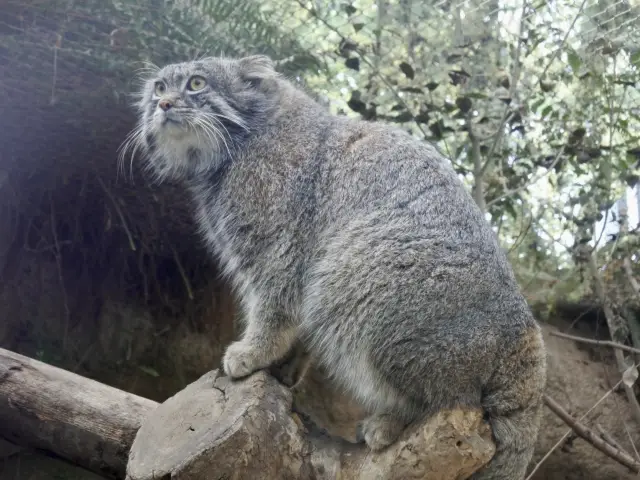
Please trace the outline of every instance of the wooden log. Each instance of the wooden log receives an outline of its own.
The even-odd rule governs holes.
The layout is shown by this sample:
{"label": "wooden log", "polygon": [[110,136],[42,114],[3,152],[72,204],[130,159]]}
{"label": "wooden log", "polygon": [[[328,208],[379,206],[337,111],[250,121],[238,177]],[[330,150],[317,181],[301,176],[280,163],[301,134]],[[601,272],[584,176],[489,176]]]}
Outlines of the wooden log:
{"label": "wooden log", "polygon": [[0,436],[14,443],[48,451],[108,478],[139,480],[204,480],[225,478],[260,480],[285,479],[318,480],[402,480],[406,479],[449,480],[466,478],[488,461],[494,452],[490,429],[482,420],[482,412],[456,410],[439,414],[407,430],[398,442],[382,452],[373,454],[363,444],[357,445],[324,434],[292,412],[292,392],[265,372],[259,372],[241,381],[231,381],[216,371],[211,371],[159,406],[154,402],[0,348]]}
{"label": "wooden log", "polygon": [[204,480],[232,478],[238,480],[410,480],[464,480],[488,462],[495,451],[488,425],[482,421],[482,411],[445,411],[423,422],[407,429],[398,441],[380,453],[373,453],[363,444],[354,444],[327,435],[302,421],[300,417],[291,411],[292,399],[291,391],[262,370],[241,381],[233,381],[213,370],[166,401],[150,414],[137,434],[131,450],[127,472],[127,480]]}
{"label": "wooden log", "polygon": [[45,450],[106,477],[122,479],[125,473],[129,450],[136,433],[145,417],[157,407],[157,403],[108,386],[92,380],[30,358],[0,348],[0,436],[16,444]]}

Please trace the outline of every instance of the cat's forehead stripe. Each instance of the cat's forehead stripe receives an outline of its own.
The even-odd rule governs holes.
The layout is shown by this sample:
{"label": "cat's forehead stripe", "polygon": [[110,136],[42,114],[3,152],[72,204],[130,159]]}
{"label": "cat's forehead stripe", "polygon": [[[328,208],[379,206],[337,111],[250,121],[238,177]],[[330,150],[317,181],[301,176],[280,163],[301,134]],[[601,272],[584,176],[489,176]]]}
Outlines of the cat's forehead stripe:
{"label": "cat's forehead stripe", "polygon": [[210,61],[195,61],[193,62],[188,62],[172,64],[164,67],[158,74],[158,78],[175,87],[181,88],[189,77],[196,74],[208,76],[212,75],[216,76],[225,76],[233,75],[233,70],[231,62],[225,61],[220,61],[216,62]]}
{"label": "cat's forehead stripe", "polygon": [[171,65],[166,68],[160,72],[162,78],[169,83],[177,86],[181,86],[190,75],[190,70],[192,70],[188,64],[178,64],[174,65]]}
{"label": "cat's forehead stripe", "polygon": [[173,83],[178,86],[182,85],[185,79],[185,75],[184,74],[179,72],[175,72],[172,79]]}

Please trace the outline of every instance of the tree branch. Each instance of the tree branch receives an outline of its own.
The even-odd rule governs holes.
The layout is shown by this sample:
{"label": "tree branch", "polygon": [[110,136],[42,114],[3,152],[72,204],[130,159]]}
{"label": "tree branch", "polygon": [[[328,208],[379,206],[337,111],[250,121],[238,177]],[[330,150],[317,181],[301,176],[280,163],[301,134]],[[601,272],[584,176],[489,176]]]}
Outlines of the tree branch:
{"label": "tree branch", "polygon": [[590,339],[582,337],[567,334],[559,332],[551,331],[549,335],[572,340],[582,343],[613,348],[622,350],[631,353],[640,354],[640,349],[625,345],[614,341],[600,340]]}
{"label": "tree branch", "polygon": [[15,444],[50,451],[62,458],[107,478],[122,479],[126,473],[127,454],[137,431],[146,416],[158,406],[156,402],[125,392],[70,372],[0,348],[0,436]]}
{"label": "tree branch", "polygon": [[640,473],[640,463],[633,458],[628,453],[600,438],[597,434],[574,418],[553,399],[545,394],[543,398],[545,405],[567,424],[579,436],[588,442],[601,452],[625,466],[635,473]]}
{"label": "tree branch", "polygon": [[622,447],[609,433],[605,431],[601,425],[597,424],[596,427],[601,438],[611,445],[617,449],[621,451],[625,451]]}
{"label": "tree branch", "polygon": [[640,299],[640,285],[634,276],[630,259],[626,256],[623,261],[623,267],[629,283],[636,294]]}
{"label": "tree branch", "polygon": [[483,421],[481,409],[442,411],[407,428],[396,442],[382,452],[371,452],[364,444],[354,444],[328,434],[292,411],[293,393],[265,371],[257,372],[241,381],[233,381],[216,371],[209,372],[161,404],[128,393],[66,371],[0,348],[0,436],[15,444],[46,450],[108,478],[138,480],[169,478],[208,480],[212,478],[249,478],[253,480],[306,478],[355,480],[420,478],[427,480],[447,480],[453,478],[468,478],[490,460],[495,451],[489,425]]}
{"label": "tree branch", "polygon": [[[535,474],[542,465],[558,447],[560,447],[566,439],[573,431],[573,429],[569,429],[549,450],[529,473],[525,480],[531,480]],[[605,393],[591,408],[580,417],[577,421],[581,421],[599,405],[614,392],[622,382],[620,379],[616,384]],[[549,397],[545,394],[543,397],[544,402]]]}
{"label": "tree branch", "polygon": [[[588,256],[587,260],[588,268],[593,280],[594,289],[603,307],[611,337],[615,340],[618,333],[623,329],[625,325],[613,311],[608,301],[604,284],[596,263],[595,252],[591,251]],[[640,405],[631,386],[624,382],[622,383],[633,414],[636,421],[640,423]],[[621,374],[628,368],[621,349],[616,348],[615,353],[616,361]]]}
{"label": "tree branch", "polygon": [[518,41],[514,58],[514,63],[511,75],[510,83],[509,96],[512,100],[505,108],[498,130],[496,132],[494,140],[486,156],[486,160],[480,171],[484,174],[489,167],[494,153],[497,147],[500,143],[504,135],[505,127],[512,115],[509,111],[512,103],[513,105],[513,98],[516,94],[521,72],[521,59],[522,48],[525,38],[523,34],[523,27],[526,16],[526,11],[528,4],[528,0],[523,0],[518,36]]}
{"label": "tree branch", "polygon": [[299,478],[325,480],[338,478],[346,480],[368,480],[372,479],[401,480],[416,478],[427,480],[448,480],[454,478],[468,478],[491,458],[495,450],[488,426],[482,422],[481,411],[442,411],[421,423],[408,427],[396,442],[381,452],[371,452],[365,445],[352,443],[326,433],[298,413],[292,413],[292,393],[263,370],[240,381],[232,380],[213,370],[166,401],[146,418],[132,445],[127,470],[127,480],[150,480],[169,477],[193,480],[209,480],[213,478],[290,479]]}
{"label": "tree branch", "polygon": [[560,149],[552,163],[545,172],[535,177],[530,181],[521,186],[514,189],[508,190],[504,192],[500,195],[487,203],[487,207],[488,207],[509,196],[524,190],[549,174],[560,160],[562,156],[563,151],[564,150]]}
{"label": "tree branch", "polygon": [[484,188],[484,169],[482,163],[482,157],[480,149],[480,143],[475,134],[472,123],[471,115],[469,112],[466,119],[468,136],[471,144],[471,155],[473,162],[474,169],[473,172],[474,177],[473,194],[473,198],[483,214],[487,211]]}

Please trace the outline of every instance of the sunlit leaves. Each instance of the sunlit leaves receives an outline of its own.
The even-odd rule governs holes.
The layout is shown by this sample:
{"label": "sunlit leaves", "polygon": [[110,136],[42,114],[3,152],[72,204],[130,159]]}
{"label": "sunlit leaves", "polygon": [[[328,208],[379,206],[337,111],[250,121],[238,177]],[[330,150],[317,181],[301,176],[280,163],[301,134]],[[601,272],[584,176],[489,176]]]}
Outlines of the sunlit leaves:
{"label": "sunlit leaves", "polygon": [[576,75],[580,72],[580,68],[582,64],[582,60],[578,54],[575,51],[571,50],[567,53],[567,60],[574,74]]}

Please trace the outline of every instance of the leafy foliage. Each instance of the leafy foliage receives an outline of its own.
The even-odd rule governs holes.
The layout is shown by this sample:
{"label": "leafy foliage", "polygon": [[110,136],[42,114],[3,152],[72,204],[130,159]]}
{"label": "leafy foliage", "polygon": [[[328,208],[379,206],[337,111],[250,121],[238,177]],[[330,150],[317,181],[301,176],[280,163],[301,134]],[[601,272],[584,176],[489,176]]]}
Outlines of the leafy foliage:
{"label": "leafy foliage", "polygon": [[543,270],[573,267],[573,248],[585,242],[600,246],[605,242],[595,232],[596,223],[624,192],[637,184],[640,152],[639,34],[632,26],[640,17],[640,7],[627,2],[537,2],[504,0],[437,2],[359,0],[345,3],[298,1],[291,17],[303,45],[327,60],[330,78],[322,77],[313,84],[332,99],[335,110],[398,124],[418,136],[436,143],[451,159],[459,173],[470,186],[480,207],[486,210],[516,262],[529,263],[533,258]]}

